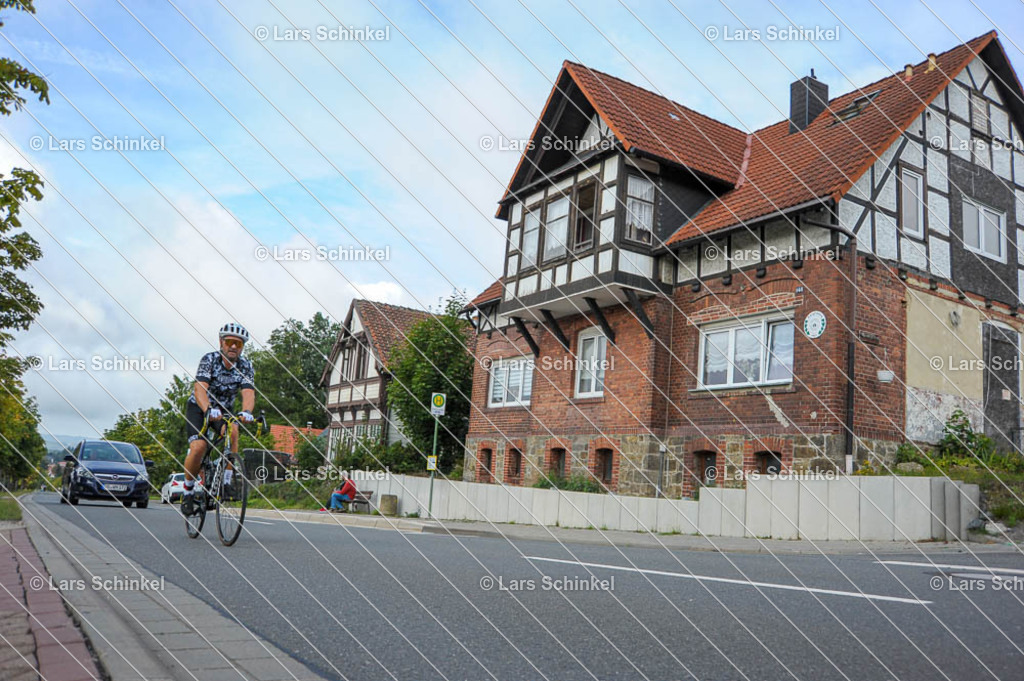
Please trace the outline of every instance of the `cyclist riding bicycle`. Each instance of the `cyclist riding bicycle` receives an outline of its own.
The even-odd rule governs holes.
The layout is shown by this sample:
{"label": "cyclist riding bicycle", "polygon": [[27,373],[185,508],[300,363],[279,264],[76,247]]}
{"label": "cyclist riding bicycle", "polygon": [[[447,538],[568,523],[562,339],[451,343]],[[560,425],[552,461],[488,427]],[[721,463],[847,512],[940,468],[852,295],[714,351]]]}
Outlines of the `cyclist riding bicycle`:
{"label": "cyclist riding bicycle", "polygon": [[[186,429],[189,445],[189,452],[185,461],[185,478],[181,512],[188,517],[196,511],[194,500],[195,481],[198,475],[209,444],[203,433],[204,424],[208,421],[211,427],[219,429],[223,418],[231,413],[237,395],[241,391],[242,409],[236,416],[245,425],[255,421],[252,413],[255,403],[254,367],[250,361],[242,356],[242,351],[249,338],[247,330],[240,324],[229,322],[219,330],[220,349],[202,356],[195,377],[195,385],[186,407]],[[231,423],[231,453],[238,454],[238,423]],[[230,487],[232,471],[229,467],[225,472],[224,485]]]}

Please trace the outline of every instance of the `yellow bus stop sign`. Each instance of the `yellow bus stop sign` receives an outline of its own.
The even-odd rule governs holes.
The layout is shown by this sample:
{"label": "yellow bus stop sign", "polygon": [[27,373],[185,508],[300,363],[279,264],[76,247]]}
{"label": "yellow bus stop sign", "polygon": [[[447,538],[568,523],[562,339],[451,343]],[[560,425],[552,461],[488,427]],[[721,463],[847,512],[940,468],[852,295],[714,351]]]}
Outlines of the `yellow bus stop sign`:
{"label": "yellow bus stop sign", "polygon": [[442,416],[445,414],[446,400],[446,394],[442,393],[433,393],[431,399],[431,415],[436,416]]}

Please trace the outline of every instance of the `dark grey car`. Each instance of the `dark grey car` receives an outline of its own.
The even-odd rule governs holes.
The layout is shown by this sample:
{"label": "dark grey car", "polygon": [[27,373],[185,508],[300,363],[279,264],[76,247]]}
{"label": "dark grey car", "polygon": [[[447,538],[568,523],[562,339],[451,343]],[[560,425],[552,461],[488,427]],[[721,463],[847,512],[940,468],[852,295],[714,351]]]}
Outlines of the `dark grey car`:
{"label": "dark grey car", "polygon": [[95,499],[120,502],[127,506],[134,502],[140,508],[148,507],[150,484],[147,469],[153,465],[152,461],[144,460],[138,447],[130,443],[88,439],[79,443],[71,454],[65,456],[66,465],[63,473],[61,487],[61,503],[77,504],[80,499]]}

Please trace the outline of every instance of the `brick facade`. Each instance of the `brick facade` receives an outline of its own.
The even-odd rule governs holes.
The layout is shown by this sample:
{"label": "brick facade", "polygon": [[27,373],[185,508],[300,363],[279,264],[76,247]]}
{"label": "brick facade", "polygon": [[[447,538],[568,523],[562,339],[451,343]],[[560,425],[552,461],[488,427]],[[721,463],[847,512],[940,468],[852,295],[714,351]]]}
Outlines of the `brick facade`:
{"label": "brick facade", "polygon": [[[659,488],[668,496],[690,496],[696,490],[701,452],[715,455],[715,477],[709,484],[741,487],[744,473],[758,469],[762,452],[790,471],[842,469],[845,451],[847,313],[850,299],[845,250],[841,262],[811,258],[796,269],[784,261],[768,265],[760,278],[751,270],[738,273],[727,286],[720,278],[707,280],[696,294],[689,286],[676,286],[670,298],[652,297],[643,306],[655,329],[655,339],[650,339],[628,306],[604,308],[617,339],[608,346],[604,396],[597,398],[575,398],[572,357],[543,325],[527,326],[542,352],[536,359],[530,407],[487,407],[488,366],[491,359],[531,354],[529,348],[514,327],[477,337],[473,398],[465,466],[467,479],[486,480],[479,452],[491,451],[494,480],[529,486],[553,470],[556,450],[564,450],[566,475],[588,472],[600,480],[599,450],[610,450],[612,477],[605,487],[623,494],[654,496]],[[856,435],[859,445],[858,460],[870,456],[890,457],[899,441],[905,403],[898,381],[881,385],[875,376],[884,363],[900,375],[903,364],[902,343],[904,283],[888,268],[867,269],[863,255],[858,264],[857,328],[877,344],[857,343]],[[794,381],[782,386],[698,391],[699,324],[774,311],[792,316],[795,324]],[[587,314],[558,320],[575,353],[579,334],[595,325]],[[801,332],[802,321],[815,309],[824,312],[827,321],[825,334],[813,341]],[[521,475],[507,476],[504,467],[512,450],[522,453]]]}

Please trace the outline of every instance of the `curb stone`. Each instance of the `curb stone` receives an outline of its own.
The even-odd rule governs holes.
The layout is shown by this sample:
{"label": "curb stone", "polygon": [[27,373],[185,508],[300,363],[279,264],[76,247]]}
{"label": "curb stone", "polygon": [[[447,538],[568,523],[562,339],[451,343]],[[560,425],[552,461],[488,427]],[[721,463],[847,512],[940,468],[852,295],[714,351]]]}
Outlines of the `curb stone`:
{"label": "curb stone", "polygon": [[[226,678],[249,679],[253,681],[325,681],[320,676],[271,643],[252,633],[205,602],[166,580],[161,591],[120,591],[115,594],[87,589],[62,591],[62,596],[72,607],[75,619],[87,636],[112,681],[219,681]],[[60,517],[30,499],[26,505],[25,522],[42,560],[57,584],[80,579],[90,584],[94,576],[105,579],[141,577],[159,582],[160,577],[123,556],[88,532],[72,532]],[[256,646],[246,646],[244,659],[235,655],[239,648],[237,641],[254,642]],[[188,651],[189,670],[184,669],[179,661],[184,650]]]}

